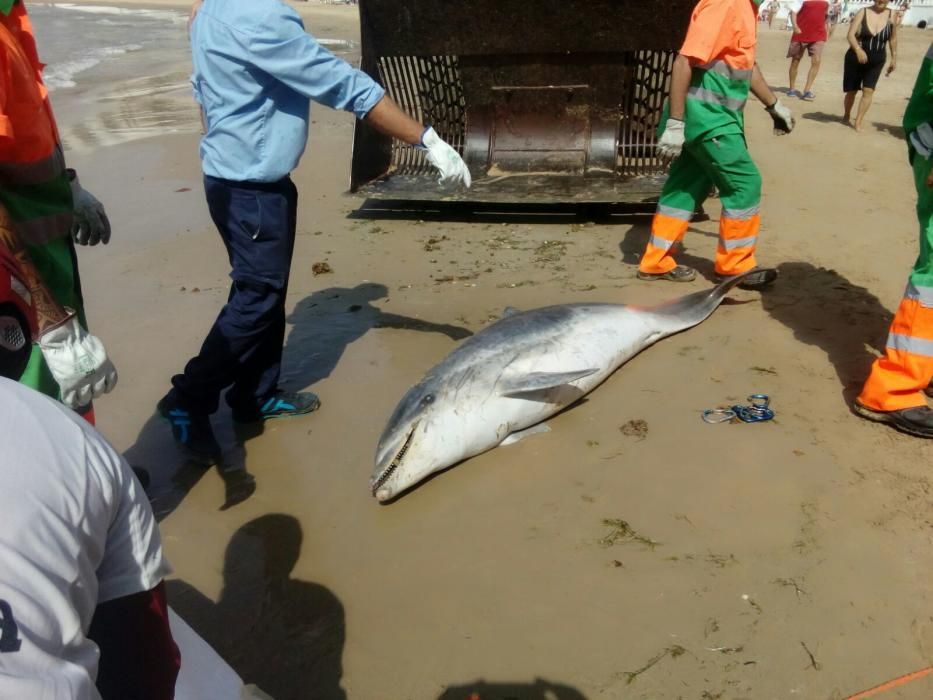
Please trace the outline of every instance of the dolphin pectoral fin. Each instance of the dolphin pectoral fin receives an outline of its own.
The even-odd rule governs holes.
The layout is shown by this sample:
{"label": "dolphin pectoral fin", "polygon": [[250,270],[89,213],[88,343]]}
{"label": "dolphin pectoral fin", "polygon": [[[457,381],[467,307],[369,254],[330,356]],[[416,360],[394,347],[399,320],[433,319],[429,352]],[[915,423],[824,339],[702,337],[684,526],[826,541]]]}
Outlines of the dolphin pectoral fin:
{"label": "dolphin pectoral fin", "polygon": [[509,434],[500,444],[501,447],[512,445],[531,435],[550,432],[551,428],[545,423],[541,423],[526,429]]}
{"label": "dolphin pectoral fin", "polygon": [[536,372],[510,378],[503,379],[500,383],[500,395],[507,397],[514,397],[526,393],[543,391],[561,386],[601,371],[597,368],[589,368],[582,370],[556,373]]}

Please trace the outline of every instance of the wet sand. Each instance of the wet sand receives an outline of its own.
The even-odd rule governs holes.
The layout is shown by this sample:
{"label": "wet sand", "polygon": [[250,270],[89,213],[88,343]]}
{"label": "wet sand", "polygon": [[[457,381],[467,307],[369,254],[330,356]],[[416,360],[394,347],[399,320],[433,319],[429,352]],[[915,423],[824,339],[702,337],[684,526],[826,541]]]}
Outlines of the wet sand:
{"label": "wet sand", "polygon": [[[467,461],[387,506],[378,506],[367,490],[375,443],[390,412],[408,386],[453,348],[463,329],[476,332],[508,306],[525,308],[570,301],[653,302],[705,287],[708,281],[673,286],[637,281],[633,264],[648,235],[649,217],[613,215],[595,222],[582,215],[480,214],[457,222],[431,212],[369,217],[347,190],[352,117],[317,108],[309,149],[294,177],[301,191],[299,230],[290,294],[284,377],[289,388],[316,390],[324,408],[310,417],[270,424],[261,436],[234,435],[224,410],[215,423],[228,452],[225,472],[186,466],[152,411],[172,376],[196,350],[227,293],[226,262],[203,205],[194,131],[75,152],[70,161],[109,208],[115,231],[111,246],[80,253],[91,320],[120,369],[120,387],[97,405],[100,427],[133,462],[151,469],[166,548],[176,570],[171,602],[244,676],[277,698],[383,699],[548,698],[842,698],[933,662],[930,445],[854,417],[846,407],[884,337],[917,247],[913,188],[898,124],[928,38],[918,29],[902,33],[899,71],[881,83],[863,135],[839,124],[844,26],[827,49],[814,103],[790,100],[800,124],[793,135],[776,139],[759,104],[748,105],[748,138],[764,177],[762,263],[781,267],[781,283],[765,296],[740,291],[703,325],[654,346],[630,362],[578,406],[549,421],[553,431]],[[699,411],[755,392],[771,394],[778,419],[762,425],[705,425]],[[355,7],[301,6],[314,31],[356,39]],[[719,204],[709,203],[713,220],[692,227],[683,260],[710,274]],[[763,30],[759,60],[772,85],[786,85],[786,33]],[[929,676],[884,697],[933,697]],[[623,537],[605,520],[623,520],[655,546]],[[647,435],[626,435],[620,428],[634,419],[647,422]],[[329,262],[332,274],[312,275],[315,262]]]}

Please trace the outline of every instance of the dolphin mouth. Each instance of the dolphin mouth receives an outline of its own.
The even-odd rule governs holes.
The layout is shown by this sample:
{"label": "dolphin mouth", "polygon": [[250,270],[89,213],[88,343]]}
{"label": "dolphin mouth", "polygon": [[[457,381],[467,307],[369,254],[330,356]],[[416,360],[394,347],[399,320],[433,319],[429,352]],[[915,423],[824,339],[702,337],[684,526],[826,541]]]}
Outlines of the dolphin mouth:
{"label": "dolphin mouth", "polygon": [[412,442],[416,428],[419,426],[416,422],[412,427],[404,443],[388,467],[382,473],[379,477],[372,482],[371,487],[372,494],[375,496],[377,492],[389,479],[394,473],[400,465]]}

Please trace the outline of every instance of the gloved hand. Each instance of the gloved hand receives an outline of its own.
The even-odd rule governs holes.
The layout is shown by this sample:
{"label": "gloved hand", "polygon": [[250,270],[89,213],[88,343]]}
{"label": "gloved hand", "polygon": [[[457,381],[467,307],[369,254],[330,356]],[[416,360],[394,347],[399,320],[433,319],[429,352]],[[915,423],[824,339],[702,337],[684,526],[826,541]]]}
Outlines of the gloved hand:
{"label": "gloved hand", "polygon": [[451,146],[441,139],[433,128],[429,126],[425,130],[422,136],[422,141],[419,147],[425,150],[429,162],[440,171],[439,184],[444,185],[463,184],[468,188],[471,184],[471,178],[468,168],[459,154]]}
{"label": "gloved hand", "polygon": [[683,120],[673,118],[669,118],[657,145],[657,154],[664,161],[670,161],[679,157],[682,151],[685,140],[685,124]]}
{"label": "gloved hand", "polygon": [[789,133],[793,130],[795,123],[791,110],[782,104],[779,99],[774,104],[766,108],[766,110],[772,118],[774,125],[774,135],[784,135]]}
{"label": "gloved hand", "polygon": [[39,345],[48,366],[61,391],[63,403],[73,408],[87,405],[91,400],[111,391],[117,383],[116,369],[108,357],[102,342],[96,337],[88,333],[80,324],[73,311],[68,319],[40,336]]}
{"label": "gloved hand", "polygon": [[69,170],[74,207],[74,219],[71,233],[76,244],[83,245],[95,245],[99,243],[107,244],[110,240],[111,232],[110,223],[103,206],[98,199],[81,187],[79,179],[73,170]]}

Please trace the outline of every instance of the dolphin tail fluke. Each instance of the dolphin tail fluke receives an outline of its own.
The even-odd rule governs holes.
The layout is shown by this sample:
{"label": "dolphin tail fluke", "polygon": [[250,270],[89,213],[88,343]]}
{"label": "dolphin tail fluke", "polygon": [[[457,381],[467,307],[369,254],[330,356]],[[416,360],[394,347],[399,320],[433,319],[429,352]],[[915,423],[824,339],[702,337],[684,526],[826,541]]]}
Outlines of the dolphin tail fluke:
{"label": "dolphin tail fluke", "polygon": [[760,272],[762,268],[756,268],[745,273],[726,278],[716,286],[710,289],[697,292],[654,306],[645,308],[644,311],[649,312],[657,316],[665,330],[665,334],[672,334],[692,327],[700,323],[710,316],[718,307],[728,293],[746,277],[754,272]]}

